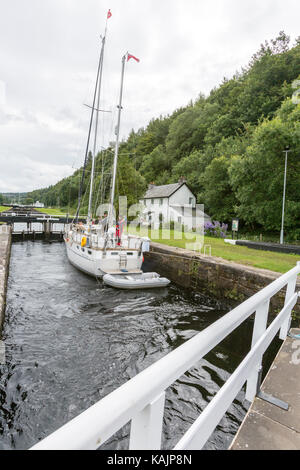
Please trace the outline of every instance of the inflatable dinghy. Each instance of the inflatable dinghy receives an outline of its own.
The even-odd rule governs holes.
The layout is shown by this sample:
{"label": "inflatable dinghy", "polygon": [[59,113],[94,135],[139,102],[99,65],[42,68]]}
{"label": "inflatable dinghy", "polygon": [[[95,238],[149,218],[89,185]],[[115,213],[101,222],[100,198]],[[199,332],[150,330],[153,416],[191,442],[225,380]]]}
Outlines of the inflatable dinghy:
{"label": "inflatable dinghy", "polygon": [[133,274],[124,272],[124,274],[105,274],[103,277],[103,282],[107,285],[117,288],[122,289],[135,289],[154,288],[165,287],[170,284],[170,280],[164,277],[160,277],[156,272],[148,273],[143,273]]}

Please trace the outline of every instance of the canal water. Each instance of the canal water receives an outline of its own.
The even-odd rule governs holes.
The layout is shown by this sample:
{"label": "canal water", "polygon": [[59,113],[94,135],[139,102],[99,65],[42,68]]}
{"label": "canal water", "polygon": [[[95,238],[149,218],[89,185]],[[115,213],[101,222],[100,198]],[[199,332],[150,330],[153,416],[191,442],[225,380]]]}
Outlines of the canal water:
{"label": "canal water", "polygon": [[[8,284],[7,307],[3,335],[6,347],[6,365],[0,365],[0,449],[27,449],[147,367],[224,315],[229,309],[200,293],[194,294],[173,285],[165,289],[144,291],[125,291],[115,290],[81,273],[68,263],[63,243],[24,242],[13,244]],[[172,449],[177,442],[228,378],[249,350],[253,323],[249,319],[167,390],[163,430],[163,448]],[[248,406],[242,390],[205,446],[209,449],[227,449],[246,412]],[[129,429],[127,425],[103,445],[103,449],[124,449],[128,447]],[[266,359],[269,364],[278,348],[279,340],[273,345]]]}

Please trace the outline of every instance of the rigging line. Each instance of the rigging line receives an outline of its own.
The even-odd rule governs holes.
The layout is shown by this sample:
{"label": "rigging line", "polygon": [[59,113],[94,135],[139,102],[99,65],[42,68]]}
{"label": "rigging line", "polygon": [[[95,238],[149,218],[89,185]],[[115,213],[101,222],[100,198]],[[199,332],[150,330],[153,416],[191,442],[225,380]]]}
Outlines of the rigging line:
{"label": "rigging line", "polygon": [[[96,171],[93,173],[98,174],[102,174],[102,169],[101,171],[99,170],[100,171]],[[91,173],[91,170],[87,170],[86,168],[85,173]],[[80,177],[78,176],[80,175],[76,175],[76,178]]]}
{"label": "rigging line", "polygon": [[105,149],[105,150],[101,152],[98,155],[96,162],[96,166],[98,169],[99,165],[99,161],[101,164],[101,171],[97,171],[97,174],[101,174],[101,178],[99,178],[99,182],[97,192],[97,196],[96,201],[94,207],[94,213],[96,212],[97,204],[98,206],[99,196],[101,192],[101,203],[102,203],[104,199],[105,189],[105,181],[104,174],[105,176],[111,173],[105,171],[105,161],[104,159],[108,149]]}
{"label": "rigging line", "polygon": [[109,185],[109,182],[111,177],[111,173],[108,173],[103,179],[103,184],[102,188],[101,199],[102,203],[104,203],[106,194],[107,193],[107,189]]}
{"label": "rigging line", "polygon": [[97,215],[97,209],[99,197],[100,189],[100,182],[98,188],[96,195],[97,194],[94,205],[94,211],[93,209],[92,214],[93,214]]}
{"label": "rigging line", "polygon": [[97,204],[99,199],[99,195],[101,192],[101,203],[105,202],[104,201],[107,183],[111,174],[111,172],[109,171],[103,171],[105,170],[105,166],[104,155],[102,155],[103,162],[102,171],[102,176],[99,181],[99,184],[97,198]]}
{"label": "rigging line", "polygon": [[[98,129],[99,117],[99,111],[103,112],[102,117],[102,143],[104,143],[104,113],[113,111],[100,110],[100,96],[102,85],[102,76],[104,56],[104,49],[106,38],[107,30],[107,26],[108,16],[107,16],[104,36],[102,40],[102,59],[100,76],[98,88],[97,108],[95,128],[94,144],[93,153],[93,173],[94,175],[94,162],[96,159],[96,164],[97,166],[96,153],[96,146]],[[99,188],[101,187],[100,185],[103,184],[104,174],[104,152],[101,152],[102,167],[101,170],[101,178],[99,182]],[[92,212],[92,180],[91,182],[90,194],[89,205],[89,213]],[[97,193],[97,203],[98,201],[99,189]],[[94,176],[92,175],[91,178]]]}
{"label": "rigging line", "polygon": [[99,109],[99,104],[97,108],[95,107],[94,109],[93,107],[89,105],[84,103],[84,107],[85,106],[98,112],[108,113],[112,113],[112,111],[110,110],[105,110]]}
{"label": "rigging line", "polygon": [[137,177],[136,172],[137,174],[136,163],[136,154],[134,160],[135,177],[135,199],[137,202]]}
{"label": "rigging line", "polygon": [[[105,192],[105,179],[102,181],[101,179],[99,182],[98,188],[96,202],[95,200],[94,213],[98,212],[97,211],[97,209],[99,198],[100,192],[102,195],[102,188],[104,188],[104,194]],[[104,198],[100,201],[102,205],[104,202]]]}
{"label": "rigging line", "polygon": [[[101,156],[102,160],[102,171],[101,180],[103,186],[104,183],[104,157],[103,152]],[[104,194],[103,187],[102,185],[101,200],[102,204],[104,199]]]}
{"label": "rigging line", "polygon": [[112,166],[108,166],[109,170],[107,174],[108,175],[106,181],[106,183],[104,178],[105,185],[104,183],[104,185],[102,193],[102,199],[104,202],[106,189],[107,188],[110,186],[111,189],[112,175]]}
{"label": "rigging line", "polygon": [[68,205],[68,216],[70,212],[70,204],[71,192],[72,176],[71,177],[69,181],[69,190]]}
{"label": "rigging line", "polygon": [[[90,219],[92,207],[92,198],[94,174],[96,154],[97,138],[98,129],[99,115],[99,111],[97,110],[96,115],[95,127],[94,132],[94,140],[92,160],[92,167],[90,183],[90,191],[88,207],[88,216]],[[99,75],[99,80],[97,90],[98,94],[97,99],[97,108],[98,110],[99,109],[100,103],[100,98],[102,82],[103,67],[104,57],[105,35],[102,39],[101,58],[101,65]],[[106,34],[106,29],[105,32]]]}
{"label": "rigging line", "polygon": [[[99,151],[98,157],[100,153],[105,152],[103,153],[107,152],[111,152],[112,156],[113,154],[113,150],[111,148],[107,148],[105,149],[100,152]],[[84,166],[80,166],[78,167],[72,166],[72,170],[73,168],[74,172],[77,171],[82,171],[83,167]],[[86,169],[85,171],[87,172],[90,171]],[[120,155],[122,155],[121,153]]]}
{"label": "rigging line", "polygon": [[[94,171],[95,174],[102,174],[102,171]],[[91,170],[86,170],[86,173],[91,173]],[[104,173],[109,173],[110,175],[110,172],[106,172]]]}
{"label": "rigging line", "polygon": [[[76,213],[76,219],[78,219],[78,215],[79,213],[82,195],[83,186],[85,173],[85,168],[87,163],[90,139],[94,113],[94,108],[93,110],[92,108],[91,113],[88,136],[86,147],[85,157],[83,171],[82,178],[79,191],[79,196],[78,205]],[[93,109],[95,106],[96,96],[97,92],[102,59],[103,53],[103,47],[101,47],[101,49],[98,66],[97,75],[94,93],[93,102]]]}
{"label": "rigging line", "polygon": [[[91,207],[91,214],[95,214],[96,213],[99,199],[99,195],[101,191],[101,189],[104,183],[104,179],[103,176],[100,179],[99,177],[99,182],[96,193],[96,199],[94,203],[94,207]],[[98,168],[99,166],[99,161],[101,164],[100,157],[101,157],[102,161],[105,154],[106,149],[104,149],[104,151],[99,152],[95,160],[95,167]],[[104,165],[102,165],[102,167],[101,171],[95,171],[96,174],[100,174],[102,175],[106,174],[108,173],[104,172]],[[103,178],[103,182],[102,180]]]}

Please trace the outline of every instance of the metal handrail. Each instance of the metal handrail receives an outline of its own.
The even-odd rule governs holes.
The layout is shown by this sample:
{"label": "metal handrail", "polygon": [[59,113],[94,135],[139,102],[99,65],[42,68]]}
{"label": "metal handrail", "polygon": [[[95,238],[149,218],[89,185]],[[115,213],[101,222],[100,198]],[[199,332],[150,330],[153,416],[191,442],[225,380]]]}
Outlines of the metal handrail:
{"label": "metal handrail", "polygon": [[[257,367],[257,361],[270,344],[279,329],[283,321],[289,314],[291,309],[297,302],[298,295],[296,292],[287,304],[259,340],[250,351],[235,371],[201,414],[200,416],[193,424],[184,436],[175,447],[176,450],[185,449],[198,449],[202,448],[210,434],[212,433],[216,425],[215,422],[221,420],[224,414],[240,390],[247,379],[249,374],[252,369]],[[205,428],[205,433],[199,433],[199,430]],[[212,415],[213,410],[213,420],[211,419]]]}
{"label": "metal handrail", "polygon": [[[295,289],[297,276],[300,272],[300,261],[296,266],[208,327],[127,382],[37,444],[31,449],[96,449],[128,422],[131,421],[130,449],[160,449],[165,390],[198,361],[210,351],[252,314],[256,312],[251,351],[243,361],[177,445],[175,449],[192,448],[200,450],[247,379],[246,399],[254,400],[257,381],[257,376],[263,353],[279,329],[281,338],[285,339],[289,328],[291,312],[297,300]],[[282,310],[266,331],[266,325],[270,298],[287,284],[285,304]],[[201,429],[201,438],[199,438],[199,429]],[[226,395],[224,400],[224,386]]]}

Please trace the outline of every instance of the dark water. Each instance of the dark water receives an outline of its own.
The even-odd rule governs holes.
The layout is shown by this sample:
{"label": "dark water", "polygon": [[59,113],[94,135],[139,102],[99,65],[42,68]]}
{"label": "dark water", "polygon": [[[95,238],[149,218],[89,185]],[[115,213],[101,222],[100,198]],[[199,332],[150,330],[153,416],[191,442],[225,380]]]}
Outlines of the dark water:
{"label": "dark water", "polygon": [[[198,294],[192,294],[173,285],[167,289],[130,292],[114,290],[80,273],[68,263],[63,244],[45,244],[41,242],[13,243],[8,288],[7,308],[3,334],[6,347],[7,364],[0,366],[0,449],[26,449],[55,430],[148,366],[218,319],[229,310],[221,307],[216,301]],[[253,322],[249,320],[200,361],[168,390],[164,418],[163,448],[172,448],[232,373],[249,349]],[[244,416],[248,405],[241,391],[207,444],[206,448],[222,449],[228,447]],[[128,448],[129,425],[125,427],[105,444],[105,448],[112,449]],[[278,347],[276,343],[268,357],[270,361]]]}

